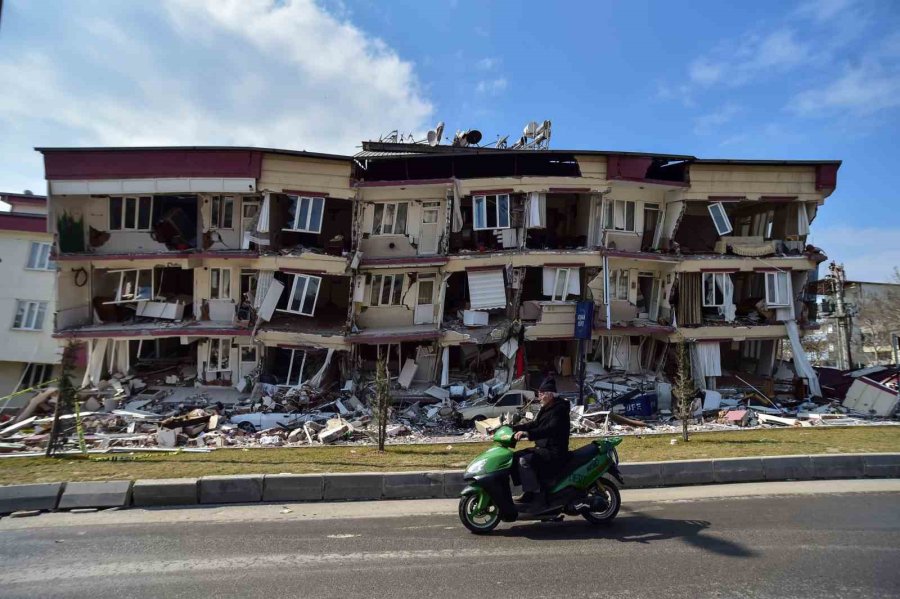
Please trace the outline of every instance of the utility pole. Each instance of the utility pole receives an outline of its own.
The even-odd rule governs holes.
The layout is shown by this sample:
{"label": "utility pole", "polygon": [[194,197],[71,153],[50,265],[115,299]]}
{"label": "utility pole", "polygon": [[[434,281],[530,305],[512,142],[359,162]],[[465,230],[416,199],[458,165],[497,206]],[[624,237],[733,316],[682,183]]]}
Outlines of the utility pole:
{"label": "utility pole", "polygon": [[838,329],[838,344],[840,348],[838,364],[838,368],[842,370],[848,370],[852,368],[851,336],[852,332],[852,319],[847,310],[844,295],[845,274],[843,265],[839,265],[832,261],[829,266],[830,275],[829,277],[835,302],[835,310],[834,317],[837,321]]}

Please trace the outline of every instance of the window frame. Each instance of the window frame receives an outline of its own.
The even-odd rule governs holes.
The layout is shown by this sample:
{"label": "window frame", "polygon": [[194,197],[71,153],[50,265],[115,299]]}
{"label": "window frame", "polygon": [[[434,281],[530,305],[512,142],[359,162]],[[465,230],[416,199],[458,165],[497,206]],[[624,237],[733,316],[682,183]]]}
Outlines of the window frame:
{"label": "window frame", "polygon": [[[772,307],[789,307],[791,301],[789,272],[785,271],[765,271],[765,291],[766,305]],[[775,301],[770,301],[771,291],[774,291]],[[779,284],[779,279],[783,279],[784,283],[783,289]],[[780,298],[782,289],[788,297]],[[770,280],[773,282],[770,286]]]}
{"label": "window frame", "polygon": [[[424,276],[419,276],[417,281],[416,300],[416,305],[435,305],[434,294],[436,287],[436,276],[432,275],[426,275]],[[431,291],[427,302],[422,302],[422,294],[421,292],[423,283],[431,285]]]}
{"label": "window frame", "polygon": [[[626,269],[615,269],[610,271],[609,297],[610,301],[629,301],[630,287],[630,270]],[[619,297],[619,289],[624,279],[624,297]]]}
{"label": "window frame", "polygon": [[[16,299],[16,307],[12,326],[11,330],[28,331],[43,331],[43,327],[49,302],[42,300],[28,300]],[[30,320],[30,326],[26,325]]]}
{"label": "window frame", "polygon": [[52,379],[53,375],[53,364],[27,362],[23,368],[23,372],[20,376],[20,382],[15,391],[19,391],[24,389],[28,389],[43,385]]}
{"label": "window frame", "polygon": [[[473,212],[472,216],[473,230],[499,230],[511,228],[511,203],[510,194],[506,193],[500,194],[488,194],[474,195],[472,199],[472,206]],[[495,225],[491,226],[488,221],[488,198],[494,198],[494,217]],[[502,213],[500,199],[504,197],[506,210]],[[501,224],[501,214],[505,215],[505,224]],[[482,226],[478,225],[480,218]]]}
{"label": "window frame", "polygon": [[[724,291],[726,284],[725,278],[731,273],[719,272],[703,272],[701,288],[702,292],[702,307],[720,308],[725,306]],[[706,283],[711,277],[712,285],[713,303],[707,302]],[[716,279],[721,279],[722,285],[721,302],[715,303],[716,297],[719,292],[716,283]]]}
{"label": "window frame", "polygon": [[[372,281],[370,287],[370,301],[369,305],[372,307],[380,307],[401,306],[403,303],[403,289],[405,276],[402,272],[398,274],[381,274],[373,275]],[[385,286],[385,282],[389,278],[391,281],[389,288],[388,302],[382,302]],[[378,290],[376,294],[376,284]],[[399,279],[399,286],[397,282]]]}
{"label": "window frame", "polygon": [[[211,199],[211,221],[210,230],[234,230],[235,211],[238,203],[235,195],[214,195]],[[231,203],[230,221],[227,225],[224,221],[227,215],[225,208],[226,203]]]}
{"label": "window frame", "polygon": [[[108,199],[108,209],[109,231],[124,231],[147,232],[152,231],[153,219],[154,196],[139,196],[128,195],[124,196],[110,196]],[[149,202],[149,207],[146,227],[140,227],[141,205],[145,200]],[[121,202],[118,227],[113,226],[113,200],[118,200]],[[129,200],[133,200],[134,204],[133,227],[126,226],[128,213]]]}
{"label": "window frame", "polygon": [[[636,221],[637,207],[637,201],[633,200],[627,200],[609,199],[606,204],[603,228],[604,230],[620,232],[637,233]],[[628,221],[629,207],[631,214],[631,228],[628,228]],[[617,210],[621,205],[621,211]]]}
{"label": "window frame", "polygon": [[[432,224],[437,225],[440,220],[440,210],[441,202],[439,201],[422,202],[422,224],[427,225]],[[433,214],[434,221],[428,219],[428,214]]]}
{"label": "window frame", "polygon": [[[293,387],[302,385],[304,381],[302,378],[305,367],[305,363],[307,358],[307,351],[303,349],[290,348],[291,354],[289,361],[289,366],[288,371],[284,385]],[[300,362],[300,366],[297,381],[296,383],[292,383],[291,381],[294,368],[295,358],[296,352],[302,352],[303,356]]]}
{"label": "window frame", "polygon": [[26,270],[47,271],[51,271],[56,269],[56,264],[51,258],[52,244],[48,242],[44,242],[32,241],[30,245],[28,258],[25,268]]}
{"label": "window frame", "polygon": [[[734,229],[733,224],[724,207],[723,202],[711,202],[706,206],[718,235],[721,236],[727,235],[733,233]],[[722,220],[721,224],[716,217],[716,212],[718,212],[718,215]],[[724,225],[724,227],[720,227],[720,225]]]}
{"label": "window frame", "polygon": [[[147,269],[119,269],[107,271],[107,275],[119,274],[119,281],[116,287],[116,296],[114,300],[103,302],[104,305],[115,304],[135,303],[143,301],[151,301],[155,296],[155,269],[149,268]],[[133,299],[123,299],[123,286],[125,282],[125,274],[135,272],[135,291],[140,288],[141,276],[142,273],[150,273],[150,290],[149,297]]]}
{"label": "window frame", "polygon": [[[389,202],[379,202],[374,205],[372,235],[375,236],[387,236],[392,235],[403,236],[407,235],[409,219],[409,208],[410,202],[406,201],[391,201]],[[388,206],[393,206],[392,217],[390,224],[390,232],[385,232],[385,217],[388,213]],[[402,232],[397,231],[397,222],[402,206],[404,213]],[[379,208],[381,214],[379,219]]]}
{"label": "window frame", "polygon": [[[569,286],[572,268],[570,267],[557,267],[554,277],[554,285],[551,292],[551,301],[557,301],[564,302],[569,294]],[[562,272],[565,272],[564,279],[564,284],[562,297],[557,297],[557,292],[559,288],[560,276]]]}
{"label": "window frame", "polygon": [[[321,233],[324,217],[325,196],[320,196],[298,195],[288,194],[286,195],[294,205],[294,211],[293,220],[290,227],[285,227],[282,229],[286,231],[317,234]],[[318,226],[315,228],[310,227],[313,221],[314,207],[319,206]],[[308,201],[306,215],[303,223],[300,222],[301,218],[301,210],[304,200]]]}
{"label": "window frame", "polygon": [[[231,372],[231,357],[230,355],[232,342],[231,338],[208,338],[206,372]],[[211,367],[213,366],[212,356],[214,346],[218,349],[216,368]],[[225,345],[225,352],[222,351],[222,345]],[[224,369],[223,366],[223,356],[224,358]]]}
{"label": "window frame", "polygon": [[[210,267],[209,276],[209,299],[216,300],[229,300],[233,299],[232,295],[231,268],[229,267]],[[213,280],[214,281],[213,273],[218,270],[218,284],[219,290],[218,294],[214,294]],[[223,274],[227,273],[227,294],[223,297],[222,290]]]}
{"label": "window frame", "polygon": [[[305,316],[314,316],[319,294],[322,287],[322,277],[303,273],[293,273],[293,278],[286,308],[280,308],[279,311]],[[308,313],[304,311],[304,306],[306,302],[306,296],[311,280],[316,280],[316,291],[311,309]],[[291,308],[297,298],[298,282],[303,278],[302,291],[299,295],[300,301],[299,311]]]}

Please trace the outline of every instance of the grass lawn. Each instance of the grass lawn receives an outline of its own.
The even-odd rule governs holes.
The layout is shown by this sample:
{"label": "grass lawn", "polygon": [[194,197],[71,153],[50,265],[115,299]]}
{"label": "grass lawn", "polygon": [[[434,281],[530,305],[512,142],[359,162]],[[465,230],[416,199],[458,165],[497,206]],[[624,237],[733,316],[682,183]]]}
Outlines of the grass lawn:
{"label": "grass lawn", "polygon": [[[37,482],[186,477],[233,474],[335,472],[461,469],[476,455],[488,447],[488,443],[460,443],[451,445],[414,445],[390,446],[383,455],[370,446],[331,446],[271,449],[231,449],[202,453],[147,453],[98,455],[57,458],[8,458],[0,460],[0,484]],[[900,426],[868,426],[864,427],[783,429],[694,433],[688,443],[681,442],[679,435],[628,436],[619,447],[622,462],[751,456],[875,452],[900,452]],[[572,448],[588,443],[589,439],[573,439]],[[672,438],[678,438],[676,445],[669,445]]]}

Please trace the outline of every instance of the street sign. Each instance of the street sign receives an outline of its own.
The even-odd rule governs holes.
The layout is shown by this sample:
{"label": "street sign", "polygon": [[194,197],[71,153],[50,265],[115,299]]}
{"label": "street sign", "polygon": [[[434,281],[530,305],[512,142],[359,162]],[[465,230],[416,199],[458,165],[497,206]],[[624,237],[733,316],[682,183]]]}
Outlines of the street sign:
{"label": "street sign", "polygon": [[574,332],[575,339],[591,339],[594,307],[593,301],[579,301],[576,306],[576,314]]}

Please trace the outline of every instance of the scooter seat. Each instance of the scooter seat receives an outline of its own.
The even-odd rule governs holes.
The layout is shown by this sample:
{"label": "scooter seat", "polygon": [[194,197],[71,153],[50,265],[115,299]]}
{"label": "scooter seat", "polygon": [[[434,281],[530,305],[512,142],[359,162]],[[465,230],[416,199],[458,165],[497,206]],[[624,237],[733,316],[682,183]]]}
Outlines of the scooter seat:
{"label": "scooter seat", "polygon": [[587,463],[600,453],[598,445],[592,442],[582,447],[569,453],[569,458],[559,477],[556,478],[559,480],[566,476],[581,466]]}

